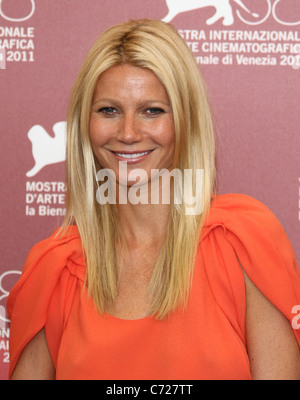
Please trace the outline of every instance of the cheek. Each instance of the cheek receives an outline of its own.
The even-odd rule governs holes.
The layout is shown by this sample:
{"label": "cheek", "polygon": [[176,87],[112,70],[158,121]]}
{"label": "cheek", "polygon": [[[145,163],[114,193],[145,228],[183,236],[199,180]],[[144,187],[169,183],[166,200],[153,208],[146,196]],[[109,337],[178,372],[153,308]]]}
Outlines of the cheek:
{"label": "cheek", "polygon": [[154,141],[158,142],[161,146],[171,145],[176,142],[175,141],[175,133],[173,120],[174,119],[170,118],[163,119],[165,120],[155,122],[155,123],[148,128],[148,132],[149,136],[153,138]]}
{"label": "cheek", "polygon": [[175,135],[174,124],[172,123],[169,128],[168,132],[167,139],[170,145],[170,146],[175,147]]}
{"label": "cheek", "polygon": [[165,156],[166,161],[171,164],[167,167],[169,168],[173,166],[174,167],[175,145],[175,132],[174,125],[173,121],[170,121],[168,125],[168,126],[165,127],[164,142],[163,146],[165,149]]}
{"label": "cheek", "polygon": [[91,116],[89,128],[89,132],[90,140],[94,151],[95,150],[104,145],[109,139],[109,131],[99,119],[99,118]]}
{"label": "cheek", "polygon": [[173,120],[169,120],[171,121],[166,121],[164,125],[162,126],[161,135],[162,145],[167,147],[169,150],[173,150],[175,146],[175,133]]}

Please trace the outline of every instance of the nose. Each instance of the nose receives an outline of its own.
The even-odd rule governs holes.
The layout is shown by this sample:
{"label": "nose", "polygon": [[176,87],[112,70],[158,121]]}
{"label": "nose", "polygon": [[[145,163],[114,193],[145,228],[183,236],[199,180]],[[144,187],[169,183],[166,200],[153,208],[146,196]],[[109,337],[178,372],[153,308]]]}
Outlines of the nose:
{"label": "nose", "polygon": [[127,144],[131,144],[142,140],[142,128],[137,116],[133,113],[124,113],[121,121],[120,128],[118,134],[118,140],[123,142]]}

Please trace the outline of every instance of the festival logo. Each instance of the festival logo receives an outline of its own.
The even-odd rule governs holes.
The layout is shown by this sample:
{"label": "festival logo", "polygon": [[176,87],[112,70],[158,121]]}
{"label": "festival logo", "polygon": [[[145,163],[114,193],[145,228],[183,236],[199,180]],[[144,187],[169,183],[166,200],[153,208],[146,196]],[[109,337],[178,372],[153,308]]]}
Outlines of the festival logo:
{"label": "festival logo", "polygon": [[[190,29],[190,27],[180,27],[179,32],[193,53],[198,65],[229,66],[246,67],[250,66],[267,67],[290,67],[290,71],[300,69],[299,65],[300,41],[299,31],[292,27],[300,24],[299,17],[295,16],[294,22],[285,21],[279,16],[283,9],[287,10],[288,4],[291,5],[293,0],[264,0],[251,2],[244,0],[165,0],[170,11],[162,20],[167,22],[171,21],[179,14],[194,10],[215,8],[216,12],[198,29]],[[279,24],[277,29],[266,30],[261,28],[261,24],[271,18]],[[235,29],[231,27],[237,21],[245,23],[245,29]],[[224,26],[230,26],[228,30],[216,25],[217,21]],[[284,25],[284,30],[280,28]]]}
{"label": "festival logo", "polygon": [[[265,11],[263,12],[258,12],[255,10],[251,10],[246,6],[242,0],[166,0],[169,11],[167,15],[163,19],[163,21],[168,22],[172,21],[178,14],[194,10],[210,7],[214,7],[216,11],[214,15],[206,21],[206,25],[211,25],[221,20],[224,26],[229,26],[233,25],[235,21],[235,17],[233,9],[233,3],[239,7],[236,11],[237,17],[246,24],[251,25],[258,25],[263,23],[272,15],[275,20],[281,25],[294,26],[300,24],[300,20],[293,22],[283,21],[278,15],[278,5],[281,3],[286,2],[286,0],[277,0],[272,4],[272,0],[263,0]],[[251,21],[242,15],[242,12],[248,16],[252,16]]]}
{"label": "festival logo", "polygon": [[32,144],[32,153],[35,164],[33,168],[25,174],[28,177],[32,177],[36,175],[40,170],[49,165],[59,163],[65,161],[66,149],[66,122],[57,122],[53,127],[54,137],[50,136],[46,130],[40,125],[36,125],[31,128],[28,133],[28,137]]}
{"label": "festival logo", "polygon": [[[6,298],[7,298],[12,287],[16,282],[18,278],[14,277],[12,280],[12,276],[18,276],[21,275],[21,272],[16,270],[5,271],[1,276],[0,274],[0,323],[1,323],[0,327],[4,327],[6,323],[10,322],[6,314],[5,307]],[[13,282],[10,281],[13,280]]]}
{"label": "festival logo", "polygon": [[[24,63],[30,63],[35,62],[35,27],[26,25],[28,23],[23,24],[21,23],[30,19],[35,13],[35,0],[29,0],[15,1],[11,0],[0,0],[0,69],[7,69],[10,63],[18,63],[21,65]],[[13,17],[13,7],[15,7],[19,17]],[[22,3],[22,8],[20,8],[20,3]],[[7,10],[7,6],[11,7]]]}
{"label": "festival logo", "polygon": [[[19,18],[14,18],[10,16],[6,15],[2,8],[4,8],[3,3],[5,3],[5,0],[0,0],[0,16],[6,20],[12,22],[22,22],[28,20],[34,15],[35,9],[35,0],[28,0],[31,4],[31,10],[28,14],[23,17]],[[11,0],[10,1],[11,3]]]}
{"label": "festival logo", "polygon": [[[217,10],[213,17],[206,21],[207,25],[212,25],[222,18],[223,22],[223,25],[228,26],[234,24],[234,19],[233,10],[229,0],[170,0],[166,0],[169,11],[168,15],[163,19],[165,22],[169,22],[177,15],[181,13],[202,8],[213,7]],[[243,8],[246,12],[251,14],[255,17],[258,17],[258,14],[254,14],[239,0],[232,0],[236,3]]]}
{"label": "festival logo", "polygon": [[10,321],[7,315],[6,308],[6,301],[10,291],[17,281],[17,280],[21,274],[21,271],[14,270],[10,270],[5,272],[0,275],[0,361],[4,364],[9,364],[9,348],[10,326]]}
{"label": "festival logo", "polygon": [[[64,162],[66,157],[66,129],[67,123],[63,121],[54,124],[53,128],[54,136],[52,136],[40,125],[35,125],[28,131],[28,137],[32,144],[32,154],[34,162],[34,166],[25,174],[29,178],[35,177],[43,168],[51,165]],[[39,181],[29,180],[26,182],[25,205],[25,215],[30,217],[37,216],[46,216],[63,217],[65,214],[65,198],[66,186],[64,181]]]}
{"label": "festival logo", "polygon": [[287,3],[287,0],[276,0],[273,6],[273,9],[270,5],[269,8],[269,9],[272,8],[272,14],[274,19],[280,24],[288,26],[293,26],[300,25],[300,20],[299,20],[295,22],[289,22],[281,20],[277,14],[277,10],[279,3],[283,3],[280,5],[284,4],[287,8],[288,6],[289,5],[284,3]]}

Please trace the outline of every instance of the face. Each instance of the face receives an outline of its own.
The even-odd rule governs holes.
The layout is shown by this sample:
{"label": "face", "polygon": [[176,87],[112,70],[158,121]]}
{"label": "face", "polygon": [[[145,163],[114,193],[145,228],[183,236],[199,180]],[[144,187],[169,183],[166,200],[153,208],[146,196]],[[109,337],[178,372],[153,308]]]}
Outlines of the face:
{"label": "face", "polygon": [[126,163],[128,173],[133,169],[143,169],[146,173],[149,180],[152,169],[171,168],[173,160],[175,143],[175,136],[172,110],[167,93],[163,85],[152,71],[128,65],[119,65],[111,68],[104,72],[99,78],[93,98],[90,120],[90,138],[94,154],[103,168],[114,170],[118,182],[120,180],[119,167],[120,162]]}

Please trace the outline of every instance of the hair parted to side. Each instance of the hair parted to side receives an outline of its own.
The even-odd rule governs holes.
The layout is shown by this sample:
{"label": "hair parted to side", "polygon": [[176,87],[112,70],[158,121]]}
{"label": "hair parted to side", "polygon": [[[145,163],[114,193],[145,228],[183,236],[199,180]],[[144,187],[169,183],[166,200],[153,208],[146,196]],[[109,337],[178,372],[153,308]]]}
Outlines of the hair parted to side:
{"label": "hair parted to side", "polygon": [[204,169],[204,210],[201,215],[185,215],[184,205],[171,205],[170,219],[165,242],[159,254],[149,287],[149,295],[152,300],[152,315],[159,319],[165,318],[178,307],[186,305],[193,273],[194,261],[200,232],[211,203],[211,197],[214,192],[215,176],[215,144],[212,120],[204,83],[193,55],[175,28],[168,24],[157,20],[138,20],[125,23],[112,27],[102,34],[92,47],[76,79],[71,96],[68,113],[67,162],[67,210],[62,232],[66,230],[69,225],[76,224],[80,234],[87,267],[86,278],[88,290],[97,308],[101,312],[114,303],[117,295],[118,277],[116,262],[115,244],[122,236],[111,205],[99,205],[96,200],[97,183],[96,178],[97,168],[89,137],[89,125],[92,101],[98,79],[103,72],[116,65],[127,64],[151,70],[163,84],[168,94],[173,112],[175,132],[175,153],[173,167],[181,170],[188,169]]}

